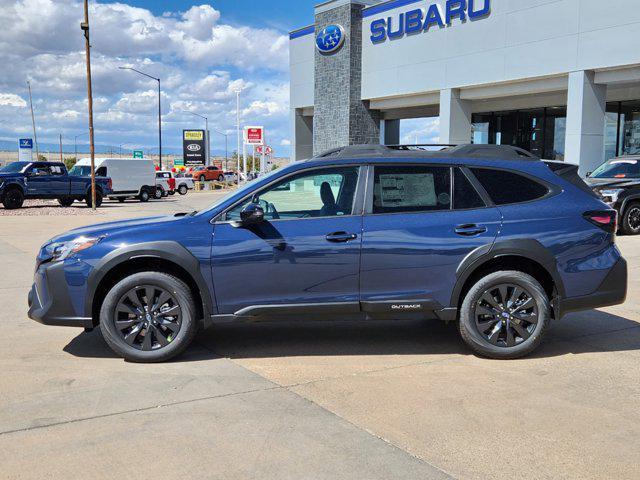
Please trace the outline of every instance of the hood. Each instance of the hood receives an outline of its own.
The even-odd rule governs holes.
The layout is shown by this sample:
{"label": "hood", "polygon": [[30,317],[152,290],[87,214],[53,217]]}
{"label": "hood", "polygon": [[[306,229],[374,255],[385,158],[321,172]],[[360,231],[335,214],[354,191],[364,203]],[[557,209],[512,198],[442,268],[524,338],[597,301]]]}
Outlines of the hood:
{"label": "hood", "polygon": [[640,179],[611,178],[588,178],[584,181],[592,188],[623,188],[635,186],[640,185]]}
{"label": "hood", "polygon": [[6,173],[0,172],[0,179],[5,178],[13,177],[17,177],[24,176],[24,174],[18,173],[10,173],[4,172]]}
{"label": "hood", "polygon": [[[74,229],[53,238],[47,243],[54,242],[58,242],[71,240],[81,236],[91,237],[100,236],[112,236],[123,231],[129,231],[141,227],[149,228],[155,225],[161,225],[172,222],[178,222],[182,221],[184,217],[166,216],[158,216],[154,217],[150,217],[103,223]],[[164,228],[173,228],[168,226],[164,226]]]}

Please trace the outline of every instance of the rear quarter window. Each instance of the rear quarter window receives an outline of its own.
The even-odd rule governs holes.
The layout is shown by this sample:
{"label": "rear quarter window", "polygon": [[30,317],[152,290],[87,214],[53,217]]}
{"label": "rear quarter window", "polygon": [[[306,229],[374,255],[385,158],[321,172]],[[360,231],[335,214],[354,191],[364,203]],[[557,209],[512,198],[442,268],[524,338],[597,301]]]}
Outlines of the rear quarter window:
{"label": "rear quarter window", "polygon": [[472,168],[471,170],[496,205],[503,205],[528,202],[542,198],[549,193],[549,189],[544,185],[536,181],[524,176],[511,171],[483,168]]}

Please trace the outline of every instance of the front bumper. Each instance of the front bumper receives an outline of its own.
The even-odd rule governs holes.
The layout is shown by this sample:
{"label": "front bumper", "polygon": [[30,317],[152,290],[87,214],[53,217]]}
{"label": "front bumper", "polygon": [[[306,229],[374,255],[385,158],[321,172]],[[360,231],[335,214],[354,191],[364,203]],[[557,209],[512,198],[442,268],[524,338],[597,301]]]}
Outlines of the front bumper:
{"label": "front bumper", "polygon": [[568,313],[576,311],[580,311],[616,305],[624,303],[627,295],[628,273],[627,263],[623,258],[619,258],[618,260],[596,291],[588,295],[577,297],[565,298],[560,301],[560,315],[563,316]]}
{"label": "front bumper", "polygon": [[44,325],[77,327],[84,328],[94,328],[93,318],[76,316],[75,311],[65,277],[64,267],[62,263],[38,266],[35,274],[34,283],[28,295],[28,317]]}

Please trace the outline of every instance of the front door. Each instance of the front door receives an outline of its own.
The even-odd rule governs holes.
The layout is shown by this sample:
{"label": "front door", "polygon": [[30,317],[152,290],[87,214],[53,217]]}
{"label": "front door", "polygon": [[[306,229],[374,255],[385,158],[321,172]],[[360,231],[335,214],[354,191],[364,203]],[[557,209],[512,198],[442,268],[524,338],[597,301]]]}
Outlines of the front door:
{"label": "front door", "polygon": [[487,206],[481,195],[475,189],[466,170],[450,166],[402,165],[374,166],[373,184],[363,224],[361,283],[362,310],[372,313],[416,313],[448,307],[456,278],[456,270],[465,257],[476,249],[493,244],[501,223],[501,215],[495,207]]}
{"label": "front door", "polygon": [[[309,313],[359,312],[359,265],[362,234],[361,196],[360,168],[356,166],[316,168],[292,175],[266,187],[235,205],[215,224],[212,251],[212,274],[219,313],[245,315]],[[236,228],[232,222],[239,219],[241,210],[249,203],[259,203],[265,211],[265,222],[246,228]]]}

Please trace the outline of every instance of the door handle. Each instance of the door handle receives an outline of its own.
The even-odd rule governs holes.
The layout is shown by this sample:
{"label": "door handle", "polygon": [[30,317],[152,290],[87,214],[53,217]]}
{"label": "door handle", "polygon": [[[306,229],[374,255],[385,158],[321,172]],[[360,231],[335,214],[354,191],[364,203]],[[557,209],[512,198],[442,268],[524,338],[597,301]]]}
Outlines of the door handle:
{"label": "door handle", "polygon": [[454,229],[455,233],[462,236],[475,236],[480,235],[487,232],[489,230],[485,227],[474,224],[465,224],[463,225],[459,225]]}
{"label": "door handle", "polygon": [[344,243],[353,240],[357,239],[358,236],[355,234],[344,232],[336,232],[325,235],[326,240],[330,242],[339,243]]}

